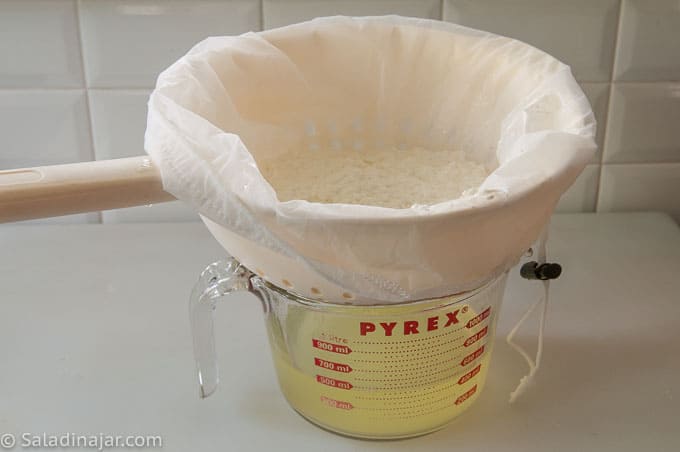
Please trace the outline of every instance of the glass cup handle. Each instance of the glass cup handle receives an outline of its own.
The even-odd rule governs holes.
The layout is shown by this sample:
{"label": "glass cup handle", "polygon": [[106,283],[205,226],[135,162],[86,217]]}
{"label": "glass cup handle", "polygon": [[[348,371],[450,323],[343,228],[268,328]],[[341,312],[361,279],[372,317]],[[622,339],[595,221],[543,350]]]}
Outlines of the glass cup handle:
{"label": "glass cup handle", "polygon": [[194,356],[196,362],[201,398],[206,398],[216,390],[219,380],[219,373],[216,356],[213,315],[217,302],[230,293],[237,291],[249,291],[249,280],[252,274],[235,259],[231,258],[210,264],[201,274],[198,281],[193,288],[190,300],[190,317]]}

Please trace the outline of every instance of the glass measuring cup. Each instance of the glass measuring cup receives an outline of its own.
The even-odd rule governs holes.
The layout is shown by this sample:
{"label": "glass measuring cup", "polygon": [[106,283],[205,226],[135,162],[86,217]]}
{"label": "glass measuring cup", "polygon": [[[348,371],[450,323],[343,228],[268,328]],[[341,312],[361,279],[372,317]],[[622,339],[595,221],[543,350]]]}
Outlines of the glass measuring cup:
{"label": "glass measuring cup", "polygon": [[212,316],[216,304],[225,294],[242,290],[252,291],[262,301],[269,340],[281,390],[291,406],[303,416],[323,428],[350,436],[379,439],[400,438],[421,435],[443,427],[468,408],[482,392],[491,354],[497,316],[504,290],[507,272],[493,279],[478,289],[446,297],[393,305],[360,306],[335,304],[301,297],[278,287],[253,274],[233,258],[212,264],[203,272],[192,294],[190,311],[201,396],[207,398],[216,388],[218,380]]}

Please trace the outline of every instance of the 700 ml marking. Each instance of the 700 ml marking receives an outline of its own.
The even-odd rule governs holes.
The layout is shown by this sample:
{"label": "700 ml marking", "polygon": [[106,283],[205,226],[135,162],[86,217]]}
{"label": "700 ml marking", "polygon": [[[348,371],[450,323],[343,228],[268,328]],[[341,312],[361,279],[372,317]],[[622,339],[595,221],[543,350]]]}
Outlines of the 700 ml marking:
{"label": "700 ml marking", "polygon": [[338,372],[347,373],[352,372],[353,369],[348,365],[324,360],[316,357],[315,356],[314,361],[316,366],[326,369]]}

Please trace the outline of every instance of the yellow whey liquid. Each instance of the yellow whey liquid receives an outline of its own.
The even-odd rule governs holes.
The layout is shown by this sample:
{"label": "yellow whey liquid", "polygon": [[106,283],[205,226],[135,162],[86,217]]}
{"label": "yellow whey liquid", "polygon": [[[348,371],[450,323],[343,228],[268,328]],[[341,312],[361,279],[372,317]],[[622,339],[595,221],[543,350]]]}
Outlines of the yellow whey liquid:
{"label": "yellow whey liquid", "polygon": [[366,438],[395,438],[419,435],[441,428],[469,407],[481,392],[487,373],[495,324],[496,296],[482,296],[479,304],[467,300],[447,303],[445,298],[430,302],[381,307],[337,306],[332,308],[312,309],[302,304],[274,303],[267,320],[274,361],[282,391],[289,402],[298,412],[316,424],[339,433]]}

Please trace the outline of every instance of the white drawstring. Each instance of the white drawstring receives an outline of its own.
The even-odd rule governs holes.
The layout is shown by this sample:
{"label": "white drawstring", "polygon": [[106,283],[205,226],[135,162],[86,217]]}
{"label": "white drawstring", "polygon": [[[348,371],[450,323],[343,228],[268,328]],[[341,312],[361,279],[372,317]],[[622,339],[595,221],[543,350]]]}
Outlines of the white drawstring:
{"label": "white drawstring", "polygon": [[[544,291],[541,297],[534,302],[515,325],[506,337],[507,343],[517,351],[526,361],[529,367],[529,373],[521,378],[516,388],[510,395],[510,403],[514,403],[518,397],[522,395],[533,381],[535,375],[540,367],[543,349],[543,342],[544,330],[547,314],[547,309],[549,302],[549,296],[550,280],[541,281],[543,284]],[[535,359],[531,358],[524,348],[514,342],[513,339],[521,326],[539,305],[541,305],[541,316],[539,322],[539,328],[537,340],[537,349]],[[536,260],[540,265],[546,262],[547,225],[537,243],[537,253]]]}

